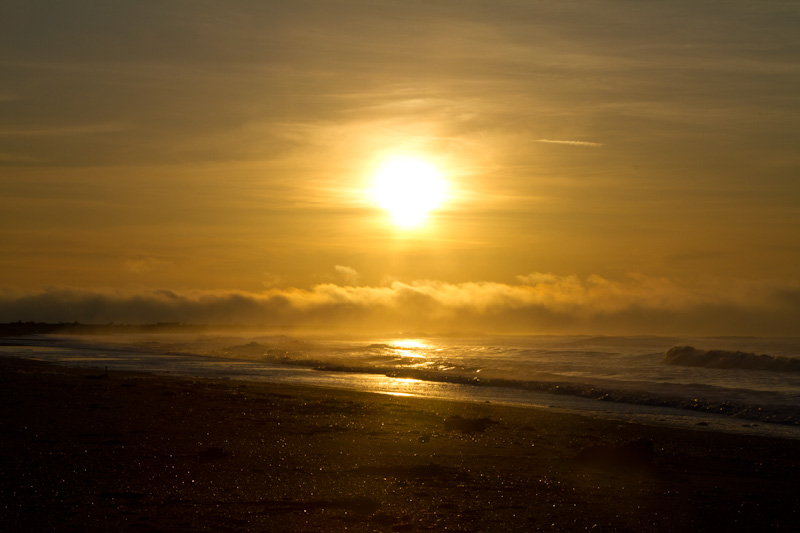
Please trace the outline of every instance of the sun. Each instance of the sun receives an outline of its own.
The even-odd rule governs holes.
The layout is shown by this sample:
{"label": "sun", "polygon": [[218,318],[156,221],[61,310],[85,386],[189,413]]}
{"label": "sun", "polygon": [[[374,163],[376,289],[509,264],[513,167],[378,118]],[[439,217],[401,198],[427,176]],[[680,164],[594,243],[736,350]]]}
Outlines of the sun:
{"label": "sun", "polygon": [[374,175],[371,192],[371,196],[376,205],[388,211],[394,224],[403,228],[419,227],[424,223],[429,212],[440,206],[445,199],[447,185],[438,169],[431,164],[419,158],[407,156],[399,156],[386,160]]}

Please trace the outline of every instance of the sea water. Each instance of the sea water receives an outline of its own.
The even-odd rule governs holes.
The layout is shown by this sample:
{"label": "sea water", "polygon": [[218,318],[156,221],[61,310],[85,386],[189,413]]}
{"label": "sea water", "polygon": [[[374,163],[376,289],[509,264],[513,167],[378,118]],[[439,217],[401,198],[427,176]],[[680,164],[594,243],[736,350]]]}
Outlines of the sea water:
{"label": "sea water", "polygon": [[153,334],[132,336],[100,335],[86,337],[43,335],[0,340],[0,353],[77,366],[150,372],[195,377],[279,382],[361,390],[380,393],[569,410],[604,418],[723,431],[800,438],[800,338],[709,337],[513,336],[443,336],[401,335],[370,337],[315,335]]}

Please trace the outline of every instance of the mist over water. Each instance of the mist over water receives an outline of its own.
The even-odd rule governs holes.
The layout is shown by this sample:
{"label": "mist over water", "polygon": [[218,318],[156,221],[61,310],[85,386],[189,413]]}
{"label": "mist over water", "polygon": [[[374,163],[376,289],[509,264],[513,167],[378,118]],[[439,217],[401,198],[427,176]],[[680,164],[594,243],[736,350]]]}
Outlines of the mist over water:
{"label": "mist over water", "polygon": [[[786,436],[800,437],[800,338],[710,337],[501,336],[459,337],[393,336],[371,338],[313,335],[206,334],[156,335],[37,336],[3,340],[0,352],[76,365],[150,371],[192,376],[289,382],[445,398],[561,407],[654,423],[676,421],[683,425],[714,425],[716,429],[756,432],[783,431]],[[705,417],[716,416],[712,423]]]}

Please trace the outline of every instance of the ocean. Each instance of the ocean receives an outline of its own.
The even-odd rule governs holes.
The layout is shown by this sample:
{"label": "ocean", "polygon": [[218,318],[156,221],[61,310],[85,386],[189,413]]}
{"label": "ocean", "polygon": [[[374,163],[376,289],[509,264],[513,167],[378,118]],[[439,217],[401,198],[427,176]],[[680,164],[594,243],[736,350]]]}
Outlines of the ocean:
{"label": "ocean", "polygon": [[67,365],[112,371],[127,370],[191,377],[277,382],[360,390],[386,394],[536,407],[579,412],[592,416],[650,424],[800,439],[800,338],[611,336],[447,336],[401,335],[375,337],[314,334],[155,334],[127,335],[37,335],[0,339],[0,355],[12,355]]}

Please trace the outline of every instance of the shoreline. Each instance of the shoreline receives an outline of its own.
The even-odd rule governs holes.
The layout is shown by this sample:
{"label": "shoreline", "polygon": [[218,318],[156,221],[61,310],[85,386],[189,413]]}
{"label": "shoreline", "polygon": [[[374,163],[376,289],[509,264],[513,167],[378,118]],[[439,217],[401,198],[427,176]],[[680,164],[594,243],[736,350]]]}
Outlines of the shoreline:
{"label": "shoreline", "polygon": [[[66,347],[70,352],[62,353],[60,343],[26,344],[17,342],[0,347],[0,356],[18,357],[72,367],[81,367],[86,369],[109,368],[115,372],[138,372],[195,379],[205,378],[253,383],[280,383],[352,391],[395,393],[426,399],[448,400],[457,402],[490,403],[502,406],[541,409],[614,421],[631,422],[656,427],[723,432],[731,434],[800,440],[800,425],[768,419],[782,412],[761,411],[760,406],[727,401],[705,402],[688,407],[689,400],[672,396],[668,393],[653,396],[650,391],[638,402],[635,397],[643,391],[620,389],[613,393],[607,391],[601,383],[592,385],[576,381],[552,380],[509,386],[506,379],[485,380],[478,384],[458,376],[432,376],[427,373],[390,373],[377,369],[284,363],[266,361],[266,375],[247,368],[242,373],[240,365],[260,367],[265,364],[262,359],[243,357],[222,357],[208,354],[146,352],[138,355],[153,359],[147,364],[132,363],[125,358],[108,357],[108,350],[96,347]],[[195,372],[172,366],[170,361],[177,357],[198,360],[207,363],[214,361],[232,363],[226,370],[217,366],[212,372],[198,368]],[[612,399],[620,394],[623,399]]]}
{"label": "shoreline", "polygon": [[17,530],[52,529],[170,531],[209,530],[252,531],[426,531],[448,527],[458,530],[654,530],[658,531],[739,529],[792,530],[800,525],[800,496],[795,495],[800,441],[640,425],[530,407],[522,408],[282,384],[172,377],[126,372],[101,372],[10,357],[0,358],[2,502],[0,521]]}

